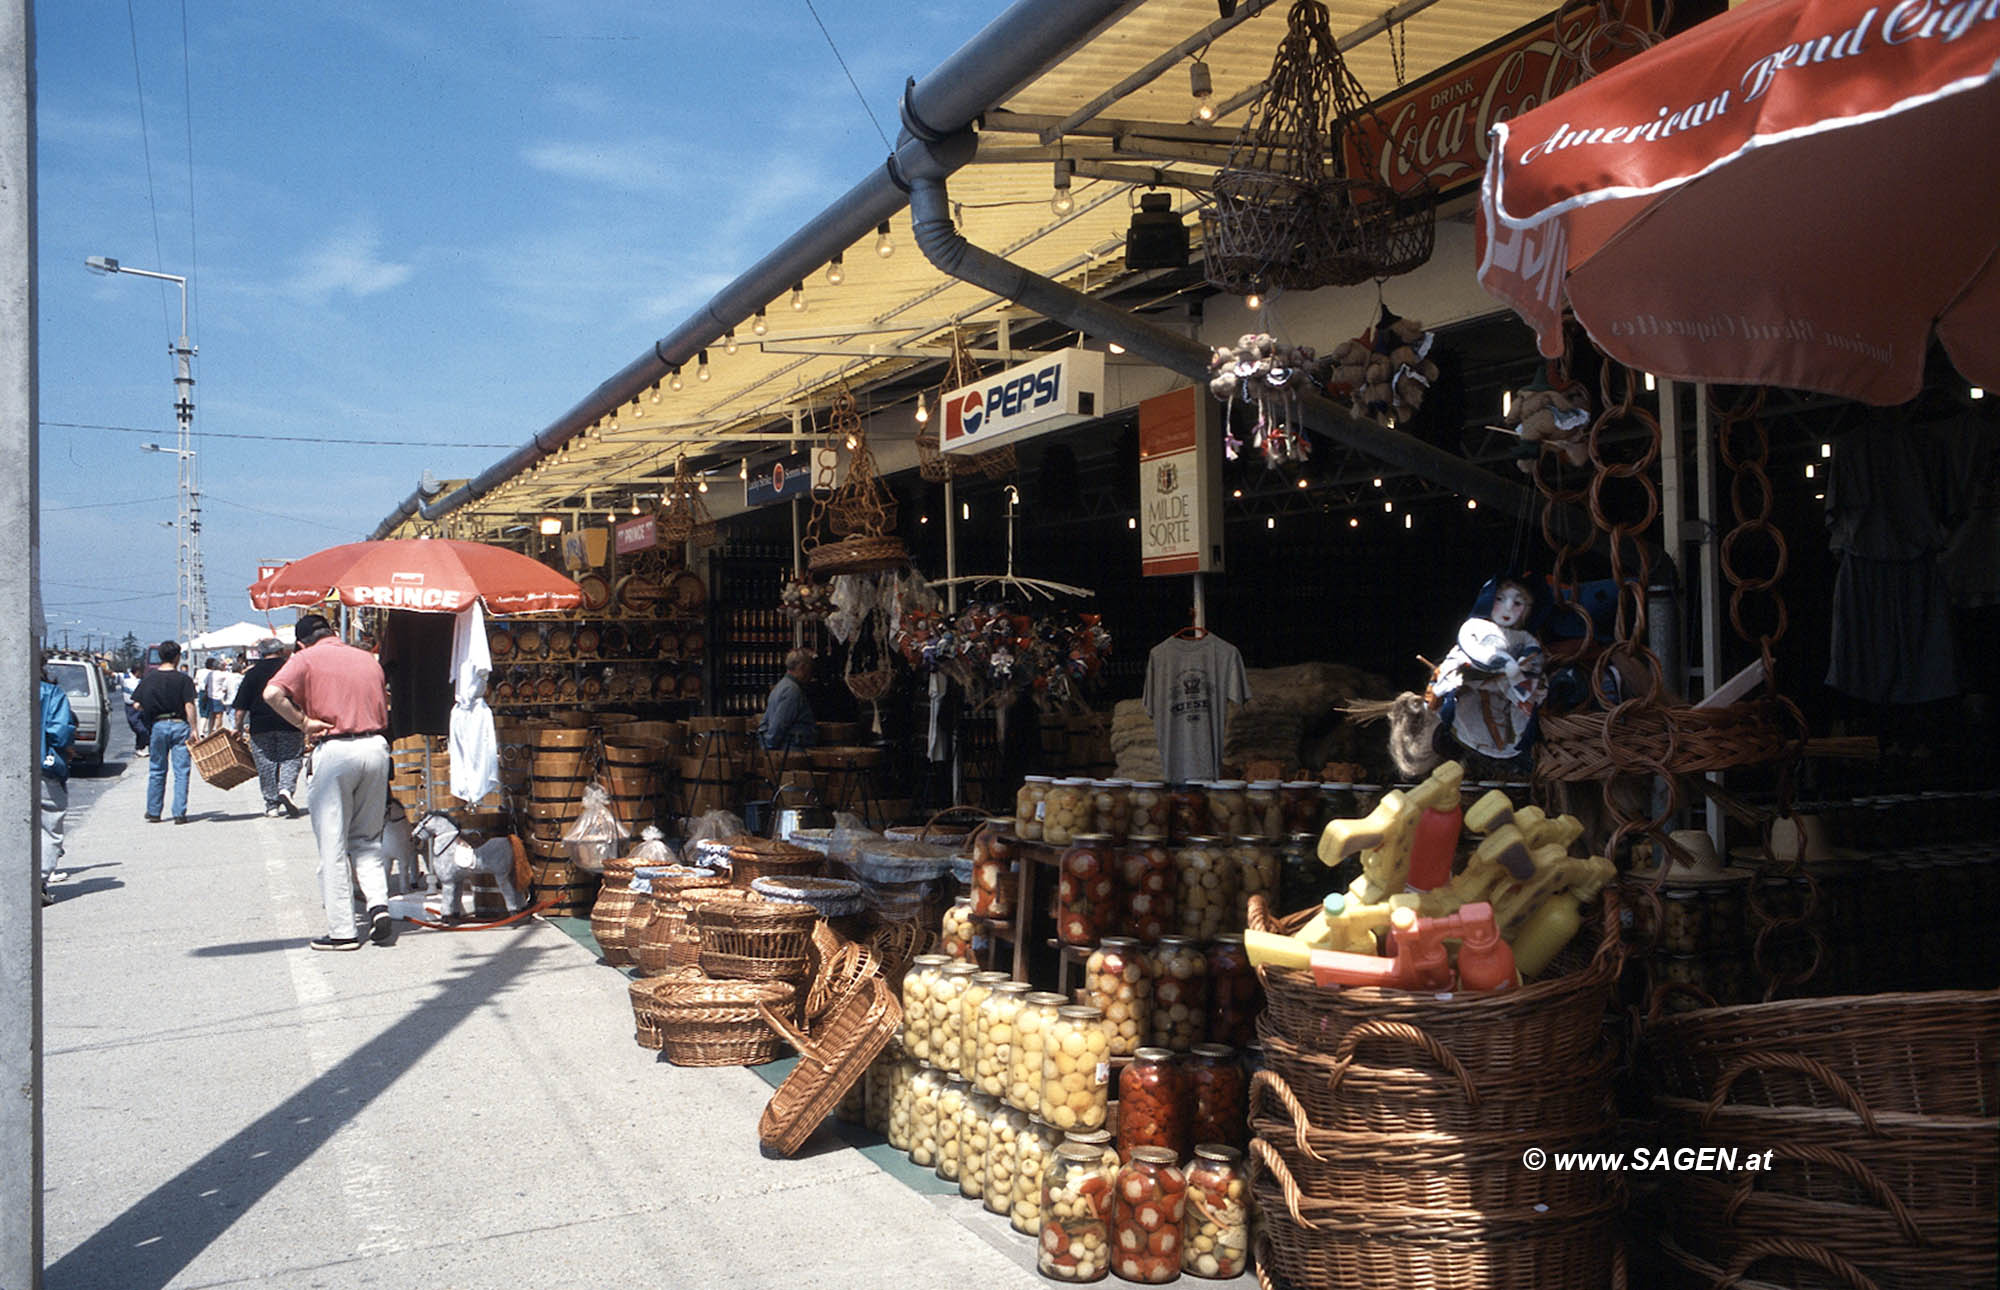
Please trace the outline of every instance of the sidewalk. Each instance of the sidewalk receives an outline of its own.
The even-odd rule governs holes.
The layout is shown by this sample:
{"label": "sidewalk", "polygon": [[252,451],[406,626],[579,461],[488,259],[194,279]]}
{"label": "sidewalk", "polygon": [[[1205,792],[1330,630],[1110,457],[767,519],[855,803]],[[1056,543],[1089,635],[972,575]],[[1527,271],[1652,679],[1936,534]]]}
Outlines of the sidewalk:
{"label": "sidewalk", "polygon": [[675,1069],[635,1045],[624,979],[558,927],[539,922],[466,934],[406,929],[394,946],[327,955],[304,947],[322,929],[308,823],[262,818],[253,786],[222,794],[195,780],[187,827],[142,821],[145,763],[136,760],[70,832],[63,899],[45,911],[46,1285],[51,1290],[153,1290],[162,1286],[423,1287],[427,1290],[633,1286],[830,1287],[1036,1286],[1033,1243],[969,1200],[919,1193],[824,1130],[796,1161],[764,1157],[755,1130],[771,1086],[751,1069]]}

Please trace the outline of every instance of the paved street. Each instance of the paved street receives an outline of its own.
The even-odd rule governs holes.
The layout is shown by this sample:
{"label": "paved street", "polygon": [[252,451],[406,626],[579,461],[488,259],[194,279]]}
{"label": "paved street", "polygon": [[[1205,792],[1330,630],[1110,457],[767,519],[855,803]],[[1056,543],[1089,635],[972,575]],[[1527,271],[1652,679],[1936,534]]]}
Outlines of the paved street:
{"label": "paved street", "polygon": [[754,1135],[769,1085],[751,1070],[677,1070],[633,1044],[624,980],[558,927],[537,922],[493,932],[406,932],[394,946],[333,955],[305,950],[320,923],[308,825],[259,815],[253,785],[224,795],[195,780],[188,827],[143,823],[144,759],[76,780],[67,867],[73,876],[45,913],[47,1280],[49,1290],[153,1290],[158,1287],[585,1287],[627,1285],[870,1287],[1035,1285],[1032,1244],[972,1203],[917,1191],[825,1133],[797,1161],[766,1158]]}

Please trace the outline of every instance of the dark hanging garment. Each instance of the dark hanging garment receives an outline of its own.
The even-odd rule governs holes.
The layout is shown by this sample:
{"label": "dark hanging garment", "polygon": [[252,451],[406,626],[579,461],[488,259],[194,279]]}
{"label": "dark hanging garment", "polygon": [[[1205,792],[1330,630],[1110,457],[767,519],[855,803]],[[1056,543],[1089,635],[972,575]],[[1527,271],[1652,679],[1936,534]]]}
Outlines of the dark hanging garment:
{"label": "dark hanging garment", "polygon": [[379,656],[387,684],[390,704],[389,726],[391,740],[412,734],[449,735],[453,695],[451,665],[455,615],[390,610],[380,639]]}

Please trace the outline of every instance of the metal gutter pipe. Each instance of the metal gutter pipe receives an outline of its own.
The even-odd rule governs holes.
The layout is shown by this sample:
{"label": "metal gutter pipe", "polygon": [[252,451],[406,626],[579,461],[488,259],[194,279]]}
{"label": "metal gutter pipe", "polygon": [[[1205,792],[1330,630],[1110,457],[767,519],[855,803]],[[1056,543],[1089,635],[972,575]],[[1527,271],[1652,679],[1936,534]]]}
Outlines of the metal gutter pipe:
{"label": "metal gutter pipe", "polygon": [[972,161],[972,145],[960,141],[971,121],[1138,5],[1139,0],[1018,0],[921,81],[907,84],[902,107],[905,130],[887,164],[875,170],[721,291],[700,310],[518,448],[456,490],[432,501],[416,490],[377,525],[370,539],[383,538],[412,516],[434,521],[515,477],[604,416],[638,396],[734,328],[905,207],[903,172],[907,167],[962,166]]}
{"label": "metal gutter pipe", "polygon": [[[944,178],[951,170],[942,164],[920,169],[906,162],[905,173],[911,182],[910,203],[915,240],[931,263],[950,276],[1000,295],[1061,324],[1125,347],[1128,352],[1204,386],[1209,378],[1210,349],[1073,290],[969,243],[954,227]],[[1513,516],[1538,514],[1538,500],[1532,489],[1510,483],[1480,467],[1401,431],[1357,418],[1324,397],[1302,392],[1298,401],[1307,426],[1374,458],[1414,473]]]}

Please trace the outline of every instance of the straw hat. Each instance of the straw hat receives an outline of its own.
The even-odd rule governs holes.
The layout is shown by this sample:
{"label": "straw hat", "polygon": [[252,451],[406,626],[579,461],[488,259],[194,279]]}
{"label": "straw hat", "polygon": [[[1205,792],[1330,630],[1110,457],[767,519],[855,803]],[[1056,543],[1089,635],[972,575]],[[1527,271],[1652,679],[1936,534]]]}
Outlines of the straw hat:
{"label": "straw hat", "polygon": [[[1858,858],[1862,853],[1849,848],[1835,846],[1831,843],[1824,818],[1816,815],[1796,815],[1777,818],[1771,825],[1769,859],[1775,863],[1816,862]],[[1744,862],[1760,862],[1766,859],[1761,849],[1755,845],[1731,848],[1731,859]]]}

